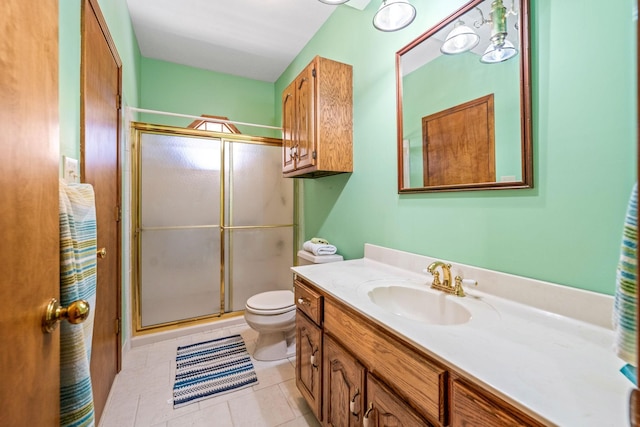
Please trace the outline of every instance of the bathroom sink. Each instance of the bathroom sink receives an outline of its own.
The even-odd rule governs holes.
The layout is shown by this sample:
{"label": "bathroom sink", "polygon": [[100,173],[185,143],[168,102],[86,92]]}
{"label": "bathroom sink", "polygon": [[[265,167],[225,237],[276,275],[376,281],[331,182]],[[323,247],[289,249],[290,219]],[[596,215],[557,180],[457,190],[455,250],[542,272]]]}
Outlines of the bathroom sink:
{"label": "bathroom sink", "polygon": [[424,323],[442,325],[453,325],[467,323],[471,318],[471,313],[463,306],[451,299],[456,298],[441,292],[436,292],[426,289],[392,285],[376,287],[368,292],[369,299],[376,305],[396,315]]}

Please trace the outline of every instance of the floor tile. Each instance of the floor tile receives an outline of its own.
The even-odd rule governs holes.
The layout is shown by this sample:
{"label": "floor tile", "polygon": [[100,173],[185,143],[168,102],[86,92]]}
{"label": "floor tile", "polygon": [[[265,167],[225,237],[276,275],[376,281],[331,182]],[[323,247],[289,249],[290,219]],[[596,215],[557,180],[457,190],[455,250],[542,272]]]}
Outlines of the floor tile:
{"label": "floor tile", "polygon": [[256,386],[216,396],[174,410],[172,403],[172,391],[176,367],[175,357],[177,346],[211,340],[235,334],[242,334],[249,352],[253,352],[258,334],[243,323],[227,327],[223,327],[141,346],[131,349],[123,355],[123,368],[114,381],[113,389],[99,427],[180,427],[184,426],[203,427],[316,427],[320,426],[297,389],[295,383],[295,357],[276,361],[259,361],[252,359],[259,382]]}
{"label": "floor tile", "polygon": [[296,418],[285,397],[278,386],[276,385],[264,389],[258,390],[253,393],[230,400],[227,402],[230,408],[232,420],[235,426],[269,427],[273,427],[295,419]]}

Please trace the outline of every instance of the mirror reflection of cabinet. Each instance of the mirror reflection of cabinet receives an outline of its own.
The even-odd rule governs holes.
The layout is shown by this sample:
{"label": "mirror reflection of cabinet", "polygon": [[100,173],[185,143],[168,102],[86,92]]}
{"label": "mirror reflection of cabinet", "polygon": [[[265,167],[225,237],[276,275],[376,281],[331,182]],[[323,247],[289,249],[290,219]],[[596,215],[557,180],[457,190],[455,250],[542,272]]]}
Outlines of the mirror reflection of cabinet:
{"label": "mirror reflection of cabinet", "polygon": [[[398,153],[398,193],[518,188],[529,188],[533,187],[529,42],[529,0],[472,0],[396,53]],[[494,152],[485,151],[480,147],[472,147],[475,137],[470,138],[465,150],[444,145],[440,149],[463,153],[466,157],[451,154],[437,165],[443,172],[439,178],[432,180],[427,159],[431,154],[425,144],[423,119],[461,108],[471,101],[493,95],[493,129],[484,133],[486,137],[493,132],[493,145],[483,137],[477,139]],[[465,51],[457,52],[463,43],[451,38],[452,30],[459,32],[464,24],[477,41]],[[494,171],[469,178],[464,170],[488,168]],[[467,120],[463,119],[464,139],[476,132]],[[455,49],[443,46],[448,37],[456,42]],[[444,140],[460,142],[460,138],[444,135]],[[469,157],[476,157],[479,161],[469,164]],[[508,50],[516,54],[506,60]],[[505,53],[502,58],[496,51]],[[487,53],[493,49],[493,57]]]}
{"label": "mirror reflection of cabinet", "polygon": [[446,185],[451,182],[466,184],[482,183],[495,181],[494,117],[493,94],[486,96],[440,112],[422,118],[423,183],[425,187]]}

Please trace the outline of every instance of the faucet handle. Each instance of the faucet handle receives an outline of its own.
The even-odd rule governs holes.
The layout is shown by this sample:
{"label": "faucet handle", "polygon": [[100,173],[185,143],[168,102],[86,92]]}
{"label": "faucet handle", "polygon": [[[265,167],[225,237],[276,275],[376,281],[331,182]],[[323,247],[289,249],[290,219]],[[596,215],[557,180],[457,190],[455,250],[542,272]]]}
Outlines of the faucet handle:
{"label": "faucet handle", "polygon": [[456,296],[460,297],[464,297],[465,295],[464,288],[463,290],[462,283],[463,279],[459,276],[456,276],[455,279],[454,292],[453,292]]}
{"label": "faucet handle", "polygon": [[439,286],[441,285],[440,278],[439,279],[440,274],[438,271],[434,271],[430,274],[432,274],[433,278],[432,286]]}
{"label": "faucet handle", "polygon": [[459,275],[455,277],[454,294],[458,296],[462,297],[466,296],[462,284],[468,285],[473,285],[477,286],[478,285],[477,281],[470,279],[464,279],[460,276]]}

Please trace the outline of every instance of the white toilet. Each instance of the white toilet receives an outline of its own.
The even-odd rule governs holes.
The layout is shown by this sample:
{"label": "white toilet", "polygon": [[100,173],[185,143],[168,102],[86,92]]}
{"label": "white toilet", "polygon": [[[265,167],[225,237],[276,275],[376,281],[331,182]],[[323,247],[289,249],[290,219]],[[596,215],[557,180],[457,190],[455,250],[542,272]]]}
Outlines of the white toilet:
{"label": "white toilet", "polygon": [[[296,308],[294,300],[294,293],[290,290],[277,290],[257,294],[249,298],[246,303],[244,316],[247,323],[250,327],[259,333],[253,356],[256,360],[269,361],[283,359],[295,355],[295,326]],[[299,265],[342,261],[343,257],[339,255],[333,255],[315,256],[304,251],[298,251]]]}

